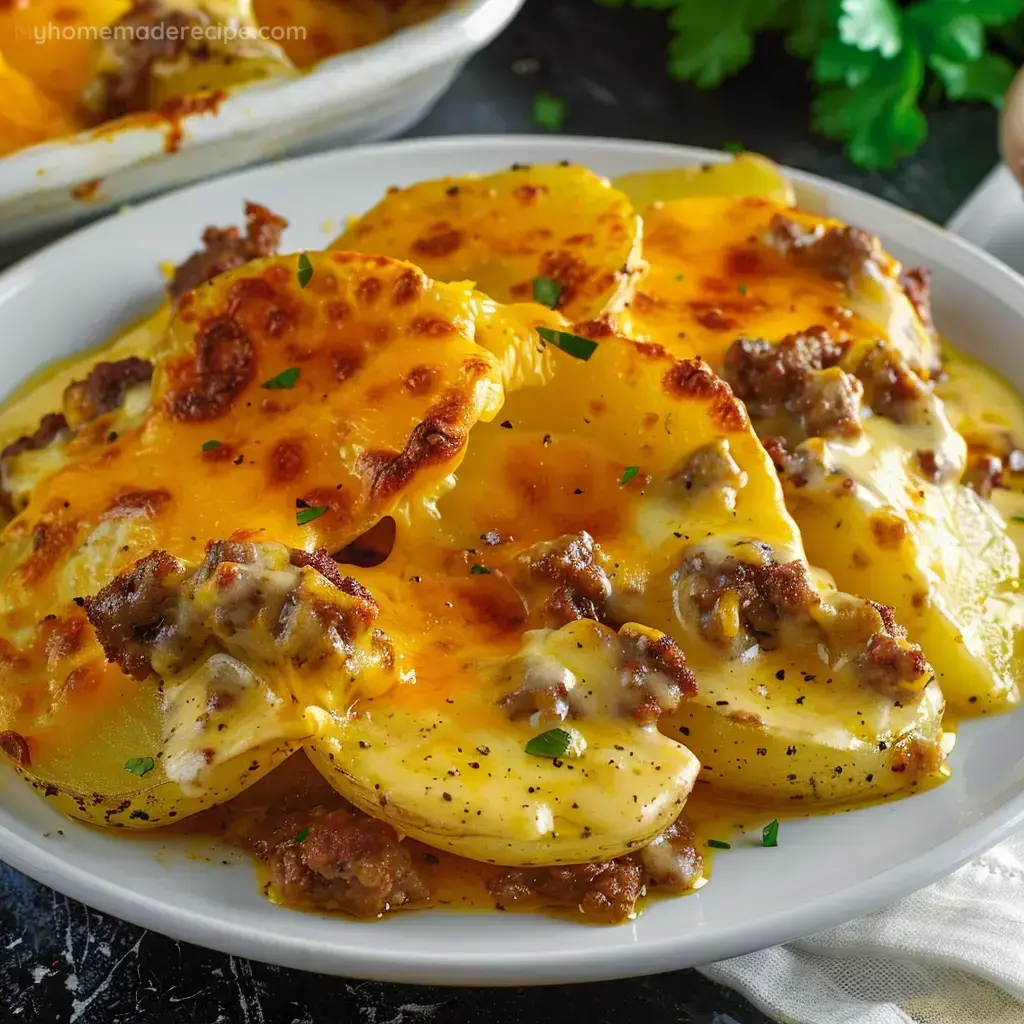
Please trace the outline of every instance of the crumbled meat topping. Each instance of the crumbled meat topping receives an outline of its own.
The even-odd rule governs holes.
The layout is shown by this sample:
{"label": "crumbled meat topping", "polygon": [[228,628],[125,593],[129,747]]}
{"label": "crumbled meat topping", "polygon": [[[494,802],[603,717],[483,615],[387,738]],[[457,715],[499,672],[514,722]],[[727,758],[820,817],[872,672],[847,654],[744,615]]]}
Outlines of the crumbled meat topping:
{"label": "crumbled meat topping", "polygon": [[923,652],[915,645],[903,645],[898,641],[906,633],[898,626],[896,636],[880,632],[871,637],[865,650],[857,662],[858,675],[864,684],[882,693],[894,693],[919,690],[928,677],[930,666]]}
{"label": "crumbled meat topping", "polygon": [[969,448],[967,464],[961,482],[976,492],[980,498],[989,499],[994,488],[1003,486],[1004,467],[1003,460],[997,455],[989,451]]}
{"label": "crumbled meat topping", "polygon": [[644,893],[641,864],[633,857],[624,857],[600,863],[509,870],[488,881],[488,889],[500,907],[523,903],[576,910],[585,918],[606,923],[617,923],[634,917],[636,901]]}
{"label": "crumbled meat topping", "polygon": [[77,427],[123,405],[127,391],[132,387],[148,383],[153,375],[153,365],[150,361],[136,357],[129,357],[118,361],[97,363],[84,380],[74,382],[65,389],[63,396],[63,411],[69,425]]}
{"label": "crumbled meat topping", "polygon": [[391,826],[354,809],[329,809],[318,807],[309,812],[294,812],[283,817],[271,840],[257,847],[257,851],[268,863],[273,881],[287,902],[317,909],[340,910],[360,918],[379,917],[392,908],[430,897],[427,885],[417,872],[410,854]]}
{"label": "crumbled meat topping", "polygon": [[[99,121],[107,121],[131,113],[150,109],[152,73],[155,65],[175,63],[188,51],[193,29],[202,33],[210,24],[210,17],[198,7],[188,11],[167,5],[159,0],[134,0],[132,6],[113,26],[107,43],[103,69],[86,93],[85,100]],[[201,58],[206,51],[200,46],[195,52]]]}
{"label": "crumbled meat topping", "polygon": [[654,722],[664,713],[675,710],[683,699],[694,696],[697,691],[697,680],[687,665],[685,656],[679,645],[667,635],[627,625],[619,631],[626,677],[623,696],[623,710],[627,710],[641,722]]}
{"label": "crumbled meat topping", "polygon": [[866,401],[874,413],[902,424],[925,422],[929,416],[929,388],[909,366],[902,355],[883,341],[865,353],[856,369],[856,375],[864,386]]}
{"label": "crumbled meat topping", "polygon": [[[212,645],[251,661],[255,650],[265,662],[286,659],[297,665],[314,664],[333,654],[346,658],[358,638],[370,638],[375,651],[385,664],[391,657],[385,637],[373,629],[379,609],[371,594],[355,580],[341,575],[326,551],[296,553],[276,544],[254,544],[227,541],[210,543],[204,563],[192,570],[165,552],[154,552],[85,601],[86,611],[108,658],[139,681],[155,671],[161,675],[179,671]],[[303,574],[304,566],[316,571],[312,577]],[[329,589],[315,583],[318,579],[331,585]]]}
{"label": "crumbled meat topping", "polygon": [[700,550],[687,556],[677,572],[678,582],[698,613],[701,631],[705,638],[738,654],[749,646],[755,637],[773,635],[782,619],[805,619],[809,609],[820,603],[820,598],[811,586],[805,566],[798,560],[783,564],[776,562],[764,545],[754,543],[751,547],[763,557],[758,561],[744,561],[732,556],[716,559]]}
{"label": "crumbled meat topping", "polygon": [[935,333],[931,305],[931,291],[932,273],[929,269],[921,267],[905,268],[900,278],[900,283],[929,335],[934,337]]}
{"label": "crumbled meat topping", "polygon": [[693,889],[703,876],[703,856],[697,848],[693,830],[680,818],[659,836],[641,850],[639,855],[647,887],[670,893],[682,893]]}
{"label": "crumbled meat topping", "polygon": [[739,338],[732,344],[726,354],[723,374],[754,419],[762,421],[786,413],[798,420],[805,436],[858,436],[862,430],[858,411],[862,388],[857,379],[837,366],[846,348],[834,341],[824,328],[814,327],[805,332],[790,335],[775,343],[759,339]]}
{"label": "crumbled meat topping", "polygon": [[556,588],[544,599],[540,612],[543,624],[554,627],[579,619],[603,620],[603,606],[612,593],[611,583],[600,561],[601,555],[600,547],[586,530],[574,535],[568,535],[540,546],[524,556],[532,577],[553,582]]}
{"label": "crumbled meat topping", "polygon": [[176,301],[187,292],[223,273],[258,258],[273,255],[277,252],[283,230],[287,227],[288,221],[261,205],[247,201],[245,206],[246,234],[242,235],[237,227],[220,228],[206,227],[202,237],[204,248],[194,253],[177,268],[168,289],[171,299]]}
{"label": "crumbled meat topping", "polygon": [[849,226],[828,226],[820,225],[810,228],[778,212],[770,223],[768,241],[774,248],[800,265],[815,269],[825,276],[842,281],[849,287],[857,276],[865,270],[869,263],[876,262],[880,254],[877,240],[865,231]]}

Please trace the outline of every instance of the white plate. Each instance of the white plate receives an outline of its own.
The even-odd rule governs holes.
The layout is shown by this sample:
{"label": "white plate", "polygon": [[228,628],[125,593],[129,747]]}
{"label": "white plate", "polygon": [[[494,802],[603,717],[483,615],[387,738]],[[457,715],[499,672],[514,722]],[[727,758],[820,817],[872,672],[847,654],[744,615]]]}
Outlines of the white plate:
{"label": "white plate", "polygon": [[949,229],[986,250],[1020,272],[1024,272],[1024,198],[1021,187],[1005,164],[1000,164],[983,181],[948,222]]}
{"label": "white plate", "polygon": [[260,161],[324,146],[374,141],[395,135],[420,119],[441,96],[468,58],[495,37],[517,12],[524,0],[459,0],[437,17],[399,32],[378,43],[322,61],[309,72],[294,78],[271,78],[233,91],[215,112],[184,117],[179,150],[166,152],[170,124],[129,125],[97,134],[90,132],[28,148],[0,158],[0,244],[89,217],[137,198]]}
{"label": "white plate", "polygon": [[[284,910],[261,898],[251,864],[229,854],[230,866],[189,858],[181,847],[111,835],[64,821],[10,772],[0,773],[0,858],[69,896],[165,934],[243,956],[318,971],[406,982],[511,984],[593,980],[673,969],[734,955],[799,936],[872,910],[953,870],[1024,823],[1024,766],[1020,716],[1007,715],[965,725],[952,757],[953,777],[945,786],[912,799],[833,816],[783,822],[778,849],[739,846],[717,857],[712,881],[701,893],[652,905],[634,923],[605,929],[538,917],[496,914],[408,913],[371,924]],[[321,246],[346,217],[377,201],[385,186],[443,174],[493,170],[513,163],[571,159],[607,174],[724,158],[708,151],[628,142],[520,137],[475,137],[374,146],[267,167],[181,192],[86,229],[0,275],[0,364],[11,385],[46,360],[98,342],[159,297],[158,263],[190,253],[204,225],[237,222],[244,197],[266,203],[292,220],[284,244],[293,249]],[[1001,368],[1019,386],[1024,385],[1024,280],[990,257],[938,227],[850,189],[794,172],[806,203],[877,233],[900,258],[934,268],[936,320],[950,339]]]}

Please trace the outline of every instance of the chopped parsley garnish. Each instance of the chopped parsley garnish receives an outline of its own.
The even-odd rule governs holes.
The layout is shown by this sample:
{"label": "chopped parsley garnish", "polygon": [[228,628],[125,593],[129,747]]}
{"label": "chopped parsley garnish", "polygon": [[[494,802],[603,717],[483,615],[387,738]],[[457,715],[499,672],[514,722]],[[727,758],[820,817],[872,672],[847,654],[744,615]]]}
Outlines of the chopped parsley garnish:
{"label": "chopped parsley garnish", "polygon": [[305,525],[321,517],[327,510],[328,506],[322,506],[308,507],[297,510],[296,515],[296,524],[300,526]]}
{"label": "chopped parsley garnish", "polygon": [[572,743],[572,735],[566,730],[559,728],[554,728],[538,735],[529,740],[525,748],[526,754],[553,758],[565,756],[569,750]]}
{"label": "chopped parsley garnish", "polygon": [[775,819],[762,828],[762,847],[778,847],[778,840],[779,822]]}
{"label": "chopped parsley garnish", "polygon": [[683,273],[678,273],[674,276],[676,281],[681,281],[685,279],[686,275]]}
{"label": "chopped parsley garnish", "polygon": [[745,147],[742,142],[731,140],[725,142],[722,148],[727,152],[734,154],[745,151]]}
{"label": "chopped parsley garnish", "polygon": [[144,776],[154,769],[155,763],[153,757],[136,757],[126,761],[124,766],[125,770],[134,774],[140,777]]}
{"label": "chopped parsley garnish", "polygon": [[1024,514],[1015,514],[1010,517],[1012,521],[1017,522],[1024,523]]}
{"label": "chopped parsley garnish", "polygon": [[545,327],[537,327],[538,333],[543,340],[554,345],[571,356],[585,361],[589,359],[598,346],[596,342],[581,337],[571,333],[560,331]]}
{"label": "chopped parsley garnish", "polygon": [[491,570],[485,566],[481,564],[474,564],[469,571],[473,574],[491,574]]}
{"label": "chopped parsley garnish", "polygon": [[277,389],[289,389],[293,388],[299,376],[299,368],[295,367],[291,367],[266,381],[261,386],[261,388],[270,390]]}
{"label": "chopped parsley garnish", "polygon": [[203,443],[202,448],[202,452],[208,452],[218,448],[223,444],[218,440],[210,440]]}
{"label": "chopped parsley garnish", "polygon": [[746,295],[748,290],[746,284],[741,284],[737,286],[737,292],[742,295]]}
{"label": "chopped parsley garnish", "polygon": [[551,94],[545,90],[541,90],[534,97],[532,102],[531,117],[534,124],[553,132],[561,132],[566,110],[566,105],[564,100]]}
{"label": "chopped parsley garnish", "polygon": [[305,289],[309,283],[313,275],[313,269],[306,253],[304,252],[299,255],[298,264],[297,280],[301,289]]}
{"label": "chopped parsley garnish", "polygon": [[310,831],[308,827],[304,827],[297,832],[294,838],[294,843],[303,843],[308,837]]}
{"label": "chopped parsley garnish", "polygon": [[718,849],[731,849],[731,844],[727,842],[713,839],[709,839],[706,843],[707,847]]}
{"label": "chopped parsley garnish", "polygon": [[532,286],[532,296],[535,301],[552,309],[556,307],[563,290],[562,285],[550,277],[542,276],[533,277]]}
{"label": "chopped parsley garnish", "polygon": [[626,466],[620,479],[620,485],[625,486],[636,477],[639,471],[639,466]]}

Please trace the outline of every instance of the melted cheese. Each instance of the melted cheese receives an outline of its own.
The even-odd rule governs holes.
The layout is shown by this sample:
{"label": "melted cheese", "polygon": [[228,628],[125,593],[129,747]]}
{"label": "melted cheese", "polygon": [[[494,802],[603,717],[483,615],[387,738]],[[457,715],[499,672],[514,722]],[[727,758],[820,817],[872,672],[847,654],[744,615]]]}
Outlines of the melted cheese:
{"label": "melted cheese", "polygon": [[[450,0],[349,0],[342,4],[324,0],[160,0],[161,8],[226,26],[226,35],[205,40],[201,59],[157,60],[148,74],[147,103],[154,110],[175,97],[230,88],[270,76],[287,76],[332,56],[375,43],[395,32],[440,13]],[[0,113],[0,155],[89,128],[102,113],[106,95],[103,76],[121,71],[120,43],[102,39],[100,32],[114,32],[133,7],[130,0],[79,0],[71,5],[61,0],[18,0],[0,7],[0,92],[8,102]]]}
{"label": "melted cheese", "polygon": [[390,191],[379,204],[356,221],[332,246],[408,259],[440,281],[472,280],[491,297],[502,302],[525,302],[531,298],[533,282],[539,275],[557,283],[560,289],[556,308],[570,321],[590,321],[618,308],[630,298],[639,266],[641,223],[624,195],[585,167],[560,166],[518,167],[485,177],[444,178]]}
{"label": "melted cheese", "polygon": [[624,333],[636,339],[658,341],[677,354],[700,355],[718,368],[728,347],[736,337],[757,337],[774,340],[816,324],[825,327],[835,338],[871,341],[883,336],[906,356],[912,366],[929,367],[935,362],[933,345],[898,282],[900,265],[882,254],[858,275],[852,289],[812,267],[797,266],[767,243],[772,216],[779,212],[811,230],[840,225],[786,207],[765,198],[727,195],[675,200],[650,209],[645,219],[644,259],[651,265],[634,301],[616,321]]}
{"label": "melted cheese", "polygon": [[[153,385],[48,447],[7,459],[21,508],[0,539],[0,734],[25,738],[24,774],[72,815],[108,825],[157,826],[233,797],[302,746],[329,784],[360,808],[429,846],[504,866],[607,860],[650,842],[678,816],[699,778],[711,800],[847,802],[905,792],[944,776],[943,696],[969,711],[1002,707],[1016,696],[1019,561],[998,513],[956,483],[979,413],[956,395],[957,367],[904,423],[861,409],[862,435],[805,441],[806,484],[782,484],[743,407],[714,371],[737,335],[775,340],[820,324],[848,346],[837,377],[880,340],[927,376],[936,348],[898,284],[899,266],[876,248],[864,268],[840,282],[780,254],[766,240],[772,215],[782,209],[812,234],[827,226],[789,208],[769,165],[623,181],[637,202],[673,198],[650,209],[641,253],[641,223],[623,193],[578,167],[530,168],[397,190],[349,230],[332,253],[308,253],[313,277],[300,282],[297,256],[267,258],[221,276],[118,340],[114,351],[155,359]],[[148,649],[153,674],[139,684],[106,659],[77,597],[91,596],[154,551],[169,551],[169,598]],[[396,540],[379,565],[343,565],[340,588],[288,550],[341,552],[391,517]],[[0,419],[0,439],[29,430],[94,354],[16,396]],[[598,346],[586,362],[541,341],[538,325],[594,337]],[[258,553],[199,569],[209,541],[231,538]],[[534,276],[553,276],[563,288],[557,311],[527,302]],[[531,740],[558,727],[568,742],[559,758],[527,753]],[[948,482],[924,482],[914,463],[924,449],[946,468]],[[931,666],[873,602],[892,602]],[[880,639],[901,672],[876,673],[869,654]],[[140,778],[124,768],[125,759],[150,755],[155,767]],[[751,174],[762,196],[735,196]],[[437,282],[392,256],[420,259]]]}
{"label": "melted cheese", "polygon": [[[100,819],[125,790],[123,759],[132,721],[150,750],[161,750],[177,705],[171,694],[126,683],[117,668],[108,665],[73,600],[97,592],[112,577],[157,548],[198,563],[209,540],[231,535],[276,540],[295,548],[342,547],[384,514],[407,517],[416,509],[428,510],[464,453],[465,434],[478,418],[494,415],[503,395],[493,358],[473,340],[476,316],[496,317],[491,304],[466,286],[435,286],[416,269],[388,259],[337,254],[310,254],[314,275],[304,290],[297,280],[295,256],[269,259],[223,276],[182,304],[161,350],[149,414],[111,439],[109,415],[82,428],[63,448],[63,466],[37,483],[25,508],[5,530],[0,548],[0,630],[20,671],[5,678],[0,725],[27,737],[32,754],[31,775],[49,786],[79,792],[83,776],[105,799],[69,811]],[[231,767],[210,776],[202,799],[177,800],[157,786],[157,796],[181,815],[227,795],[257,776],[245,771],[228,789]],[[72,663],[49,655],[47,615],[78,623]],[[293,735],[310,731],[292,721],[271,742],[276,760],[294,749]],[[68,688],[69,671],[83,679],[109,679],[109,699],[96,700],[93,683]],[[248,744],[263,769],[273,766],[260,733],[249,730]],[[325,511],[307,524],[297,520],[297,504]],[[291,388],[262,386],[295,370]],[[210,745],[202,732],[189,741],[196,754]],[[151,804],[146,816],[125,823],[156,821]]]}

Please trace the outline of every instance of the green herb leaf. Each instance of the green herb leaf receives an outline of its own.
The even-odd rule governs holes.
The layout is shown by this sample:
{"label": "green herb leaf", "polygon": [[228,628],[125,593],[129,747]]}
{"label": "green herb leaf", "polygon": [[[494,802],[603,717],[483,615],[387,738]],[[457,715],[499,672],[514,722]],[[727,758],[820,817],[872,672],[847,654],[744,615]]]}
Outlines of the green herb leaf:
{"label": "green herb leaf", "polygon": [[706,843],[707,847],[718,849],[731,849],[731,845],[730,843],[713,839],[709,839]]}
{"label": "green herb leaf", "polygon": [[566,110],[565,101],[544,90],[540,90],[534,97],[532,102],[531,117],[533,124],[552,132],[561,132]]}
{"label": "green herb leaf", "polygon": [[924,65],[918,48],[908,46],[893,60],[882,60],[876,56],[855,87],[827,89],[820,95],[813,108],[815,127],[829,137],[847,141],[847,153],[856,164],[869,168],[886,168],[918,149],[927,136],[927,124],[917,102],[924,82]]}
{"label": "green herb leaf", "polygon": [[304,252],[299,255],[298,262],[297,280],[301,289],[305,289],[312,278],[313,274],[313,268],[306,253]]}
{"label": "green herb leaf", "polygon": [[299,509],[296,513],[296,524],[300,526],[305,525],[321,517],[327,510],[329,506],[317,506]]}
{"label": "green herb leaf", "polygon": [[[661,0],[656,0],[657,6],[672,7],[668,25],[675,34],[669,45],[669,73],[674,77],[692,82],[699,88],[713,88],[748,64],[753,54],[754,34],[775,24],[785,0],[731,0],[721,3],[710,3],[706,0],[677,0],[671,5]],[[656,4],[634,0],[636,6],[652,6]]]}
{"label": "green herb leaf", "polygon": [[470,570],[471,574],[491,574],[491,570],[485,566],[481,564],[474,564]]}
{"label": "green herb leaf", "polygon": [[524,750],[528,754],[552,758],[565,756],[569,749],[572,742],[572,735],[566,730],[559,728],[554,728],[538,735],[529,740]]}
{"label": "green herb leaf", "polygon": [[299,377],[300,369],[294,366],[283,371],[277,375],[264,382],[261,387],[268,390],[279,389],[289,389],[293,388]]}
{"label": "green herb leaf", "polygon": [[153,758],[148,756],[132,758],[125,762],[124,769],[140,777],[144,776],[153,770],[155,766],[155,762]]}
{"label": "green herb leaf", "polygon": [[722,147],[725,151],[733,154],[737,154],[745,151],[745,147],[742,142],[734,140],[724,142]]}
{"label": "green herb leaf", "polygon": [[636,477],[639,471],[639,466],[626,466],[620,479],[620,485],[625,486]]}
{"label": "green herb leaf", "polygon": [[532,296],[535,301],[552,309],[556,307],[563,290],[563,286],[553,279],[545,276],[538,276],[533,278],[532,285]]}
{"label": "green herb leaf", "polygon": [[310,831],[308,827],[302,827],[296,834],[294,838],[294,843],[303,843],[308,837]]}
{"label": "green herb leaf", "polygon": [[598,346],[596,342],[573,334],[544,327],[538,327],[537,331],[541,338],[547,342],[554,345],[571,356],[585,361],[589,360],[591,356]]}
{"label": "green herb leaf", "polygon": [[971,63],[957,63],[934,55],[930,60],[930,66],[942,83],[950,100],[979,100],[987,102],[1000,109],[1016,71],[1016,66],[1007,58],[999,54],[987,53]]}
{"label": "green herb leaf", "polygon": [[779,27],[790,29],[784,40],[785,49],[792,55],[804,60],[811,60],[820,50],[825,40],[834,29],[832,0],[795,0],[783,10],[785,14]]}
{"label": "green herb leaf", "polygon": [[737,286],[737,292],[741,295],[746,295],[748,290],[747,286],[745,284],[741,284]]}
{"label": "green herb leaf", "polygon": [[222,443],[218,440],[210,440],[203,443],[200,449],[204,452],[208,452],[221,447]]}
{"label": "green herb leaf", "polygon": [[1014,514],[1010,517],[1012,521],[1017,522],[1024,523],[1024,514]]}
{"label": "green herb leaf", "polygon": [[762,847],[778,847],[778,840],[779,822],[775,819],[762,828]]}
{"label": "green herb leaf", "polygon": [[838,36],[841,41],[864,51],[874,51],[886,59],[893,57],[902,49],[903,39],[899,10],[893,0],[839,0],[840,13],[837,24]]}

